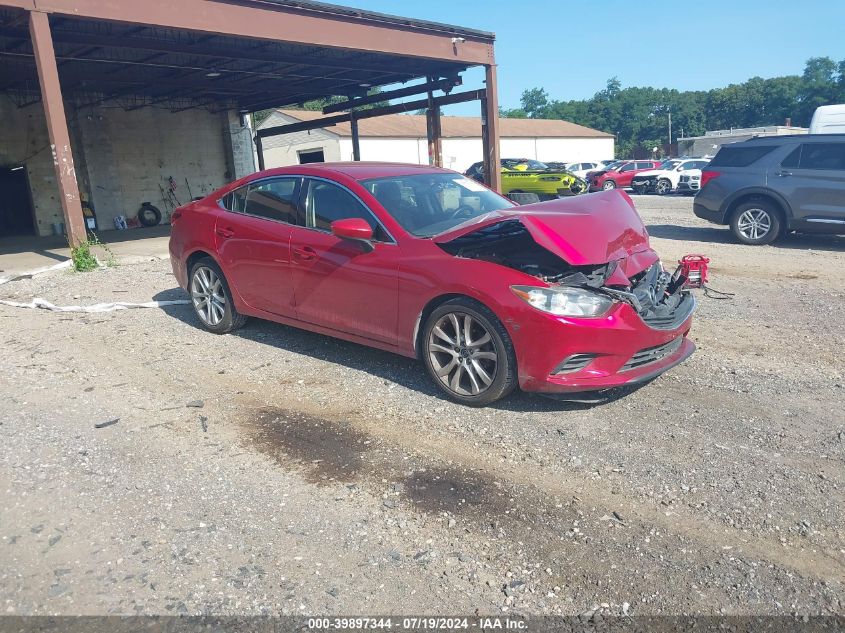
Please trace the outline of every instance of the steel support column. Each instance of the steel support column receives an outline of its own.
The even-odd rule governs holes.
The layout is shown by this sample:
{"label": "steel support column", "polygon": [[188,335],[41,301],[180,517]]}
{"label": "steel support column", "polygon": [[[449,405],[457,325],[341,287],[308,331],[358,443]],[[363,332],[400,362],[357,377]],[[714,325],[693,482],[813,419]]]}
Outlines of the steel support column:
{"label": "steel support column", "polygon": [[86,240],[87,236],[80,198],[58,72],[54,48],[47,14],[35,11],[30,11],[30,31],[53,158],[57,181],[58,191],[64,217],[68,240],[72,247]]}
{"label": "steel support column", "polygon": [[[427,133],[429,164],[441,167],[443,166],[442,151],[440,108],[436,103],[432,92],[430,90],[427,95],[428,99],[428,107],[426,111]],[[428,81],[431,82],[431,77]]]}
{"label": "steel support column", "polygon": [[259,171],[265,170],[265,162],[263,148],[263,140],[261,136],[255,136],[254,140],[256,147],[256,151]]}
{"label": "steel support column", "polygon": [[500,144],[496,65],[486,65],[486,91],[485,98],[481,100],[482,138],[484,157],[484,175],[486,184],[496,191],[501,191]]}
{"label": "steel support column", "polygon": [[353,161],[361,161],[360,150],[360,143],[358,123],[357,117],[355,111],[351,111],[350,114],[350,120],[352,143]]}

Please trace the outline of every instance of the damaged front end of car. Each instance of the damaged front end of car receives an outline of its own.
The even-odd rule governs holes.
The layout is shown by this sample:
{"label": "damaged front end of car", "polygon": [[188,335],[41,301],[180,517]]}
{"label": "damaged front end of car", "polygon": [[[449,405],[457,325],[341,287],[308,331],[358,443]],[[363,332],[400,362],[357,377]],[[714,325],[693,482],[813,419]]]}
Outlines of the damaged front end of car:
{"label": "damaged front end of car", "polygon": [[628,195],[617,191],[592,195],[580,204],[571,199],[519,207],[435,238],[440,248],[456,257],[486,261],[523,273],[519,282],[507,282],[512,293],[531,308],[515,335],[532,348],[532,354],[525,354],[525,366],[520,366],[520,384],[527,390],[555,392],[597,390],[646,381],[687,358],[695,348],[686,338],[696,303],[680,272],[668,273],[648,243],[648,234]]}
{"label": "damaged front end of car", "polygon": [[509,219],[482,228],[440,245],[447,252],[458,257],[483,260],[510,268],[533,276],[546,283],[548,287],[516,286],[512,290],[532,305],[551,313],[563,316],[595,317],[605,313],[615,301],[629,304],[649,327],[656,329],[672,329],[683,323],[693,312],[696,303],[692,293],[684,288],[684,278],[664,271],[659,261],[655,261],[629,278],[623,271],[623,258],[600,264],[573,265],[539,244],[524,223],[518,219]]}

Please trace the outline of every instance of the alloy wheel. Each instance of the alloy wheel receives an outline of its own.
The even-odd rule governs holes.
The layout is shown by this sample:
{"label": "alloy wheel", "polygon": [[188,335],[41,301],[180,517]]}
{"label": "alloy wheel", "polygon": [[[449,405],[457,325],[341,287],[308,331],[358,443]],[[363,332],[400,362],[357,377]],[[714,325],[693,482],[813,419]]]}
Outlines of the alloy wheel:
{"label": "alloy wheel", "polygon": [[657,193],[661,195],[667,194],[671,190],[671,185],[669,181],[664,180],[660,180],[657,184]]}
{"label": "alloy wheel", "polygon": [[430,332],[427,344],[430,362],[438,378],[446,388],[459,395],[478,395],[486,391],[495,380],[498,366],[498,356],[490,332],[478,319],[462,312],[450,312],[439,319]]}
{"label": "alloy wheel", "polygon": [[757,240],[768,234],[772,226],[772,220],[768,212],[759,208],[752,208],[744,211],[737,220],[737,229],[742,236],[750,240]]}
{"label": "alloy wheel", "polygon": [[616,183],[612,180],[606,180],[603,184],[603,188],[604,190],[608,190],[615,189],[616,187]]}
{"label": "alloy wheel", "polygon": [[222,320],[225,314],[226,298],[221,279],[214,270],[205,266],[201,266],[195,269],[191,285],[191,296],[196,313],[205,324],[216,327]]}

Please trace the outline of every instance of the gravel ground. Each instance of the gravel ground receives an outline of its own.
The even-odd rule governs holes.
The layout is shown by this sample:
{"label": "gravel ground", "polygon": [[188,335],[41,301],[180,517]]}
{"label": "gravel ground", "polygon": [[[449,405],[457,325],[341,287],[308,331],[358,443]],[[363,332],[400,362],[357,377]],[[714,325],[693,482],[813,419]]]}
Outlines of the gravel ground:
{"label": "gravel ground", "polygon": [[[845,614],[845,537],[843,531],[845,348],[845,238],[798,236],[771,247],[734,245],[727,231],[695,219],[689,198],[638,197],[637,203],[665,263],[693,251],[712,257],[712,287],[735,295],[730,301],[702,298],[692,334],[699,350],[687,363],[625,397],[590,406],[519,394],[486,409],[467,409],[442,399],[417,362],[255,319],[237,334],[219,337],[201,331],[188,306],[92,315],[50,313],[0,306],[0,442],[0,609],[9,614],[399,614],[403,613],[618,614]],[[63,272],[0,286],[0,297],[27,301],[37,295],[58,304],[183,298],[165,261],[152,261],[82,274]]]}

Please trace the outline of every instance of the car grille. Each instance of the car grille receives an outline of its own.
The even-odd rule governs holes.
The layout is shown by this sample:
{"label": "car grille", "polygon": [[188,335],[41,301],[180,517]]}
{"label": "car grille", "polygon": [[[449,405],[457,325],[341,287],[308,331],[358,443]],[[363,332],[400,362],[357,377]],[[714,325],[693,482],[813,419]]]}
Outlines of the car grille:
{"label": "car grille", "polygon": [[621,369],[621,372],[628,371],[657,362],[676,352],[680,347],[683,341],[683,335],[678,337],[662,345],[644,349],[635,353]]}
{"label": "car grille", "polygon": [[588,365],[596,358],[596,354],[586,353],[580,353],[569,356],[552,371],[552,375],[556,375],[575,372],[583,369]]}
{"label": "car grille", "polygon": [[653,329],[664,330],[670,330],[679,327],[691,314],[695,306],[695,297],[689,292],[684,292],[678,304],[673,309],[666,306],[658,306],[645,313],[640,315],[644,323]]}

